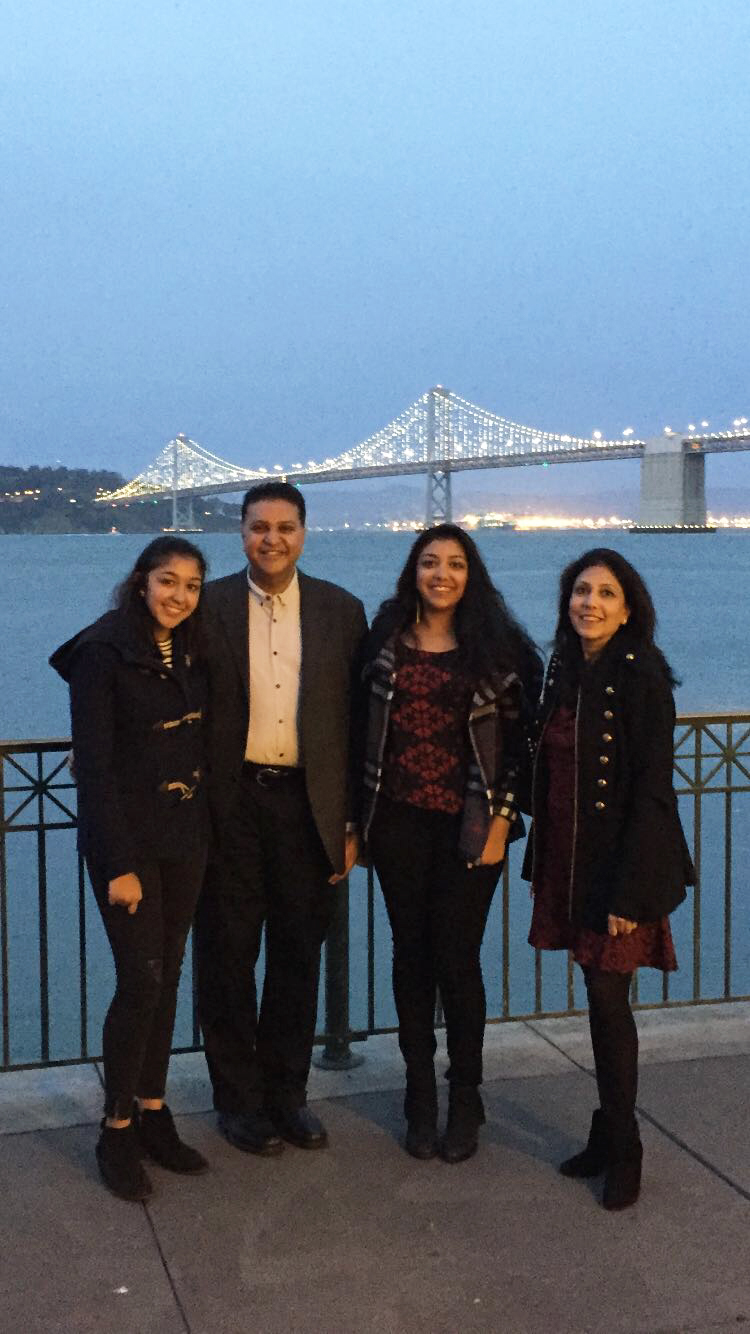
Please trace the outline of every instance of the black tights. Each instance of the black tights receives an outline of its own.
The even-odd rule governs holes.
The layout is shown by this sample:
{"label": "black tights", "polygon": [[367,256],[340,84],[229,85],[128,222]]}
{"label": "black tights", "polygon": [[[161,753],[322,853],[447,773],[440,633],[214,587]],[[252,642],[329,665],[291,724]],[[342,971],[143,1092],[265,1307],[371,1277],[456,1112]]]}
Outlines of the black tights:
{"label": "black tights", "polygon": [[613,1144],[625,1150],[637,1135],[635,1116],[637,1089],[638,1035],[629,999],[632,974],[604,971],[584,966],[583,971],[588,997],[590,1030],[600,1104],[606,1117]]}

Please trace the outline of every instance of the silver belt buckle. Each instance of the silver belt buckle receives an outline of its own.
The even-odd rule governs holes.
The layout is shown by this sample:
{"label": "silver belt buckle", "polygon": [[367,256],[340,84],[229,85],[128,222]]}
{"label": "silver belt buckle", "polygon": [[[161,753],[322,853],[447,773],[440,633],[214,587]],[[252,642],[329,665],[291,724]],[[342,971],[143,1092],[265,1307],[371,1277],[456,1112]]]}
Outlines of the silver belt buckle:
{"label": "silver belt buckle", "polygon": [[261,786],[265,787],[270,785],[266,778],[272,780],[280,775],[280,770],[271,766],[265,766],[256,772],[256,782]]}

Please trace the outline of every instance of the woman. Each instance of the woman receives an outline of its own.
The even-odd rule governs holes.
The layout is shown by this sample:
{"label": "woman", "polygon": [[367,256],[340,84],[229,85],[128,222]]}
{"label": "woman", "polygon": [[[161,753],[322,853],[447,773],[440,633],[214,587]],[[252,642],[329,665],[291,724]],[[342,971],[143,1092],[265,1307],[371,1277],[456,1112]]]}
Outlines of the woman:
{"label": "woman", "polygon": [[200,657],[196,611],[207,567],[199,548],[179,537],[165,536],[150,542],[115,595],[115,608],[57,650],[49,662],[70,685],[74,764],[78,795],[78,840],[114,956],[117,987],[104,1024],[105,1113],[95,1154],[104,1183],[117,1195],[127,1200],[145,1200],[152,1190],[140,1159],[144,1153],[163,1166],[179,1173],[199,1173],[208,1167],[203,1156],[180,1140],[164,1097],[181,962],[203,874],[209,833],[203,782],[202,723],[206,680]]}
{"label": "woman", "polygon": [[590,1028],[600,1105],[594,1113],[587,1148],[561,1164],[563,1175],[588,1178],[605,1172],[603,1203],[608,1210],[633,1205],[640,1190],[642,1148],[635,1115],[638,1041],[629,996],[633,971],[643,965],[669,971],[677,967],[667,916],[682,900],[695,877],[679,819],[673,781],[674,675],[654,641],[656,616],[650,596],[638,572],[619,553],[602,547],[585,553],[562,572],[555,642],[541,701],[532,790],[533,825],[523,869],[534,899],[530,944],[543,949],[570,949],[583,970],[588,996]]}
{"label": "woman", "polygon": [[[420,1159],[441,1155],[452,1164],[473,1155],[484,1114],[480,1094],[485,1004],[479,953],[492,897],[501,872],[508,837],[519,837],[514,793],[516,770],[521,755],[524,688],[533,694],[541,675],[538,654],[494,587],[472,538],[453,524],[440,524],[419,534],[398,580],[395,596],[381,606],[369,637],[364,674],[368,711],[362,828],[383,892],[393,935],[393,985],[399,1024],[399,1043],[406,1065],[406,1151]],[[445,1017],[449,1062],[449,1110],[446,1132],[438,1142],[434,1023],[438,988]]]}

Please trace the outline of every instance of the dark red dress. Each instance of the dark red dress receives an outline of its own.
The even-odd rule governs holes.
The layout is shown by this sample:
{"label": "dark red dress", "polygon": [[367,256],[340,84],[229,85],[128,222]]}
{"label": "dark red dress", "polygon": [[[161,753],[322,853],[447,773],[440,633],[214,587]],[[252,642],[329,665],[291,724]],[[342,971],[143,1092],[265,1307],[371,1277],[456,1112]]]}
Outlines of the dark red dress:
{"label": "dark red dress", "polygon": [[538,854],[541,863],[535,867],[535,893],[529,944],[540,949],[570,949],[577,963],[604,971],[629,973],[640,967],[648,966],[667,971],[676,970],[677,964],[668,918],[639,924],[632,933],[615,937],[571,924],[568,911],[573,834],[575,774],[575,712],[561,705],[550,719],[542,740],[549,777],[545,831]]}

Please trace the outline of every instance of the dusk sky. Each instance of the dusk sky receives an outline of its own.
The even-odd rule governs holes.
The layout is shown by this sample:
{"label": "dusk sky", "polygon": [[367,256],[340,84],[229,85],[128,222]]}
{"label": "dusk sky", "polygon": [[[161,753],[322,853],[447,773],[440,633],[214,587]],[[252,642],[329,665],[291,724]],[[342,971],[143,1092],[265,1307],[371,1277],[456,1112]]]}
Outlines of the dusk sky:
{"label": "dusk sky", "polygon": [[[294,0],[127,0],[6,0],[0,17],[3,304],[0,394],[0,463],[106,466],[132,477],[180,430],[227,459],[255,466],[335,455],[381,427],[435,382],[515,421],[572,434],[648,435],[706,418],[718,429],[750,411],[748,375],[748,164],[750,13],[746,0]],[[708,476],[750,484],[749,455],[708,461]],[[567,489],[580,469],[554,469]]]}

